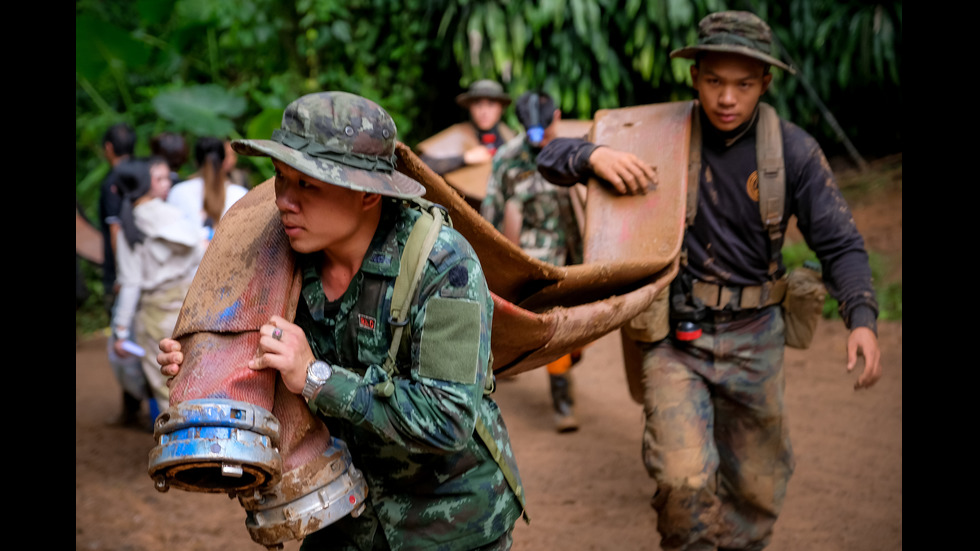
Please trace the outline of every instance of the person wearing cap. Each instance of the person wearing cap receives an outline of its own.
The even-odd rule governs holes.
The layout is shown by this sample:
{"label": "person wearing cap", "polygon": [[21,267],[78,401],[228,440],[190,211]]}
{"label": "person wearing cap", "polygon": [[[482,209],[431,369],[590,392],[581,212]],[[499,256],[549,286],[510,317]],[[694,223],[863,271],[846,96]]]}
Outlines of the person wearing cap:
{"label": "person wearing cap", "polygon": [[422,142],[416,147],[421,159],[435,172],[441,175],[451,172],[467,165],[489,163],[499,147],[515,137],[515,133],[501,121],[503,111],[512,101],[499,83],[491,80],[478,80],[471,84],[467,91],[458,95],[456,99],[457,104],[469,112],[469,120],[457,124]]}
{"label": "person wearing cap", "polygon": [[[354,465],[363,472],[368,485],[367,509],[356,518],[348,516],[306,537],[302,549],[510,549],[514,523],[523,513],[523,494],[511,444],[498,407],[489,395],[492,301],[478,258],[466,240],[448,225],[441,226],[410,305],[407,326],[391,372],[385,368],[393,333],[391,300],[406,243],[421,211],[412,206],[424,192],[422,185],[395,170],[396,127],[390,115],[373,101],[345,92],[322,92],[301,97],[286,108],[281,128],[268,140],[236,140],[232,145],[239,154],[271,157],[275,168],[276,206],[302,276],[301,297],[294,322],[275,316],[262,328],[259,349],[249,369],[277,369],[289,391],[302,395],[335,436],[349,445]],[[183,359],[175,340],[161,341],[162,372],[175,376]]]}
{"label": "person wearing cap", "polygon": [[[777,293],[760,293],[762,289],[778,289],[786,270],[779,252],[789,216],[796,215],[799,229],[821,262],[825,287],[839,301],[841,314],[849,330],[846,364],[849,373],[856,365],[858,355],[864,355],[864,368],[853,387],[868,388],[882,375],[876,332],[877,308],[865,246],[819,145],[809,134],[786,120],[777,120],[782,143],[785,178],[785,206],[778,233],[769,234],[760,214],[756,143],[764,139],[759,128],[760,99],[771,83],[770,66],[793,70],[771,54],[772,32],[765,22],[747,11],[708,14],[700,23],[698,44],[672,52],[671,56],[695,60],[690,73],[700,104],[693,115],[702,130],[696,214],[684,235],[682,271],[671,285],[671,319],[699,311],[701,336],[686,341],[676,332],[658,343],[643,343],[646,426],[643,439],[643,460],[657,487],[653,500],[663,549],[762,549],[769,542],[794,465],[783,407],[785,322]],[[552,182],[569,184],[595,174],[627,192],[644,191],[651,168],[633,155],[577,140],[555,140],[538,156],[539,170]]]}
{"label": "person wearing cap", "polygon": [[[527,132],[507,142],[494,157],[486,194],[481,206],[481,215],[490,222],[506,237],[536,259],[558,266],[582,262],[581,238],[575,217],[568,188],[551,184],[536,170],[536,158],[541,149],[556,137],[561,114],[550,96],[542,92],[527,92],[518,99],[516,105],[517,116]],[[555,417],[555,427],[558,432],[577,431],[578,424],[574,414],[574,401],[571,372],[574,354],[568,354],[547,365],[549,385]]]}

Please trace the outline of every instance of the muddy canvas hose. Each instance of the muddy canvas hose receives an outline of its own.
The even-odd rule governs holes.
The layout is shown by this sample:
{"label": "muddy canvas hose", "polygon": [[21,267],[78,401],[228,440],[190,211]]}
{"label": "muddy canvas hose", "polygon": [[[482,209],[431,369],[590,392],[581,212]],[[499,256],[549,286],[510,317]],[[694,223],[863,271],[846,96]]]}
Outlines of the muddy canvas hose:
{"label": "muddy canvas hose", "polygon": [[[639,110],[622,109],[598,111],[592,140],[635,152],[659,168],[660,187],[647,195],[631,197],[613,194],[596,181],[589,184],[586,212],[586,264],[559,267],[531,258],[470,207],[465,199],[401,143],[396,150],[398,170],[426,185],[426,199],[447,207],[455,227],[470,243],[479,256],[494,302],[491,343],[496,376],[509,376],[540,367],[622,326],[646,310],[679,270],[678,259],[683,237],[688,143],[691,102],[677,102]],[[636,374],[628,374],[628,381],[639,380]]]}
{"label": "muddy canvas hose", "polygon": [[246,525],[254,541],[269,547],[278,547],[282,542],[303,537],[352,512],[359,513],[367,492],[363,477],[352,465],[345,443],[330,436],[327,427],[311,413],[303,399],[287,390],[274,370],[252,371],[246,365],[258,350],[259,328],[274,315],[294,319],[300,288],[300,279],[275,206],[274,185],[271,180],[252,190],[224,215],[185,300],[173,336],[180,342],[185,358],[180,372],[171,385],[171,407],[160,415],[153,426],[158,445],[150,452],[149,473],[160,491],[173,487],[189,491],[223,493],[238,497],[247,512]]}

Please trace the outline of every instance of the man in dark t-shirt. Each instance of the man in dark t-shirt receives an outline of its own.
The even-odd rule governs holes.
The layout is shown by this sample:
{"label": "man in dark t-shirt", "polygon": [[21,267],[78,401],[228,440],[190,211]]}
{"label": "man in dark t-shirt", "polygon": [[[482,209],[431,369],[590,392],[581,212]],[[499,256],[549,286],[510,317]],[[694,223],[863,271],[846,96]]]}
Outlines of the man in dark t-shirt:
{"label": "man in dark t-shirt", "polygon": [[[847,343],[847,370],[851,371],[862,354],[866,365],[854,388],[869,388],[881,376],[880,355],[876,334],[877,309],[865,247],[820,147],[803,129],[779,119],[785,179],[784,214],[776,233],[762,222],[756,146],[761,139],[760,100],[771,82],[770,66],[793,70],[770,54],[773,34],[764,21],[749,12],[724,12],[707,15],[700,23],[698,44],[672,52],[671,56],[696,60],[690,71],[700,102],[693,115],[702,130],[696,213],[684,235],[685,260],[680,274],[672,283],[669,302],[672,324],[694,319],[702,332],[676,330],[660,342],[642,343],[646,422],[643,443],[644,463],[658,486],[653,498],[663,550],[761,549],[769,543],[794,464],[783,408],[783,351],[786,337],[781,299],[786,288],[780,248],[789,216],[796,215],[798,226],[821,262],[825,287],[839,301],[842,318],[851,331]],[[624,193],[643,193],[654,176],[653,168],[632,155],[578,140],[556,139],[538,157],[539,170],[553,183],[569,184],[596,175]]]}

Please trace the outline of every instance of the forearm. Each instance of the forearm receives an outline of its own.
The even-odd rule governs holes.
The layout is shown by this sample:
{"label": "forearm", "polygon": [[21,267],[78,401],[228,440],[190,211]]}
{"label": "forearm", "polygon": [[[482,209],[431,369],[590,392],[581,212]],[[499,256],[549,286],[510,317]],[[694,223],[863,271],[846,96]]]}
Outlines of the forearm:
{"label": "forearm", "polygon": [[[400,376],[389,378],[382,368],[372,365],[363,376],[342,367],[336,367],[332,376],[310,403],[311,410],[324,417],[344,419],[355,425],[368,430],[414,453],[452,453],[464,448],[471,437],[474,429],[478,402],[482,397],[482,389],[471,385],[463,385],[438,381],[422,381]],[[387,382],[391,383],[392,392],[389,397],[378,392]]]}
{"label": "forearm", "polygon": [[797,157],[803,159],[797,174],[798,185],[794,199],[797,206],[798,224],[810,247],[817,255],[823,268],[824,281],[829,293],[840,302],[840,314],[849,328],[868,327],[876,331],[876,322],[878,307],[874,292],[868,254],[862,237],[857,229],[851,212],[819,147],[813,139],[808,137],[800,146],[802,153]]}
{"label": "forearm", "polygon": [[140,259],[138,255],[125,239],[121,239],[116,250],[117,274],[117,281],[120,285],[113,311],[113,316],[111,328],[115,332],[121,328],[129,330],[135,315],[141,292],[139,277],[141,271]]}
{"label": "forearm", "polygon": [[593,151],[599,146],[578,138],[556,138],[547,144],[538,155],[537,160],[538,170],[550,183],[568,186],[578,183],[584,183],[593,174],[589,159]]}
{"label": "forearm", "polygon": [[111,327],[114,334],[121,330],[124,330],[123,336],[130,338],[133,320],[140,295],[140,288],[135,285],[123,285],[118,293],[113,311],[113,317]]}

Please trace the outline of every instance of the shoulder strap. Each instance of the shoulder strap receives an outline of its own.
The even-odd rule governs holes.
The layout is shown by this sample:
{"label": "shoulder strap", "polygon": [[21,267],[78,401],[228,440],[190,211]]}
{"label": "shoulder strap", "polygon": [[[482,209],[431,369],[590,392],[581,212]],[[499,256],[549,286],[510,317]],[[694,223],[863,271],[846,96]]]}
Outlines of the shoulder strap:
{"label": "shoulder strap", "polygon": [[785,203],[786,183],[782,140],[779,117],[774,108],[760,101],[756,137],[757,169],[759,184],[759,203],[761,219],[766,227],[770,238],[770,258],[769,277],[773,276],[778,268],[778,262],[782,238],[781,225]]}
{"label": "shoulder strap", "polygon": [[389,323],[393,330],[392,338],[388,354],[382,367],[391,376],[394,371],[396,355],[401,344],[402,335],[407,323],[412,299],[419,285],[427,259],[437,239],[445,219],[442,206],[432,205],[422,210],[413,227],[401,256],[399,273],[394,283]]}
{"label": "shoulder strap", "polygon": [[702,141],[701,136],[699,100],[692,101],[690,144],[687,189],[686,216],[686,226],[691,226],[696,216],[702,152],[701,145]]}

